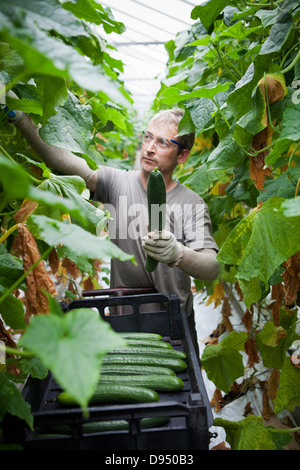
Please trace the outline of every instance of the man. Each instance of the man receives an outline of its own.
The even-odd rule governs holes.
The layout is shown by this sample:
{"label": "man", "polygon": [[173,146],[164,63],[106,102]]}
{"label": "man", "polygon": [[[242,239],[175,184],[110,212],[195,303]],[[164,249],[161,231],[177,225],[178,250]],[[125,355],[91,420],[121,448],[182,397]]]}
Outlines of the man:
{"label": "man", "polygon": [[[130,261],[122,262],[114,258],[111,263],[111,287],[154,287],[156,291],[166,294],[177,293],[180,299],[181,307],[186,313],[192,334],[196,338],[194,322],[193,299],[191,291],[191,277],[202,280],[213,281],[219,273],[219,265],[216,259],[218,248],[211,234],[211,223],[206,204],[197,194],[175,181],[172,176],[177,165],[185,162],[189,155],[194,142],[194,134],[178,137],[178,126],[183,114],[182,109],[163,110],[151,119],[144,133],[140,157],[140,169],[130,171],[101,166],[98,171],[91,170],[83,159],[65,150],[47,145],[39,136],[38,129],[28,115],[16,112],[10,119],[49,167],[64,174],[77,174],[85,180],[87,188],[94,194],[94,199],[103,203],[110,211],[112,218],[108,228],[111,239],[124,251],[135,256],[136,266]],[[147,195],[146,191],[149,174],[156,166],[164,176],[167,194],[167,208],[166,229],[161,233],[147,233]],[[146,253],[160,261],[156,269],[150,273],[145,268]]]}

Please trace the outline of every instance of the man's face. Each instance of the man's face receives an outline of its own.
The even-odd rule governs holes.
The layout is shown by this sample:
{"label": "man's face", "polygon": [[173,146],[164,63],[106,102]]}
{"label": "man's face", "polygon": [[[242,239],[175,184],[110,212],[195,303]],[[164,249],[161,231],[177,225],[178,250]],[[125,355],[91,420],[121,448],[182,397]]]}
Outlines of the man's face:
{"label": "man's face", "polygon": [[148,125],[143,137],[143,141],[141,151],[141,169],[148,175],[156,166],[165,175],[171,175],[178,163],[182,163],[187,157],[183,157],[184,151],[181,151],[176,143],[171,142],[171,138],[176,140],[178,130],[176,126],[160,125],[153,123]]}

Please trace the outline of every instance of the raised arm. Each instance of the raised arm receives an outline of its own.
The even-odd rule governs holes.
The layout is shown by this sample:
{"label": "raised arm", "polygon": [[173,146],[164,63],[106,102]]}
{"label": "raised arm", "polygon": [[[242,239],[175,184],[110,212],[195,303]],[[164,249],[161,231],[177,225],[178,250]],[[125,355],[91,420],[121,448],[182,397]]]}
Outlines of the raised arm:
{"label": "raised arm", "polygon": [[[54,169],[59,172],[66,175],[77,175],[81,177],[85,180],[88,189],[93,192],[95,191],[97,182],[97,171],[90,169],[88,165],[84,159],[77,156],[68,150],[49,145],[42,140],[39,133],[40,126],[36,126],[28,114],[17,111],[9,111],[8,118],[26,139],[31,146],[48,167]],[[6,94],[14,98],[18,98],[11,90]]]}

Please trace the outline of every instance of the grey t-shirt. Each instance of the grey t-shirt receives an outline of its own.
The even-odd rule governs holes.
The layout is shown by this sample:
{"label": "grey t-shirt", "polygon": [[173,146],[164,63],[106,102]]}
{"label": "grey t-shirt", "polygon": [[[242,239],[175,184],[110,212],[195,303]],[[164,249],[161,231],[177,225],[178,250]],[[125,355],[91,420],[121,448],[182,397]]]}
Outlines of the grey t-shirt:
{"label": "grey t-shirt", "polygon": [[[110,239],[125,252],[134,255],[136,265],[129,261],[111,260],[111,287],[154,287],[156,291],[168,295],[175,293],[179,296],[182,308],[188,316],[192,312],[193,304],[190,276],[177,267],[172,268],[163,263],[159,263],[157,268],[150,274],[145,268],[146,257],[142,247],[142,237],[148,233],[147,225],[148,215],[147,194],[140,180],[140,171],[134,169],[129,171],[102,166],[98,174],[97,187],[93,199],[103,203],[105,208],[110,212],[111,219],[108,224],[108,228]],[[206,248],[219,249],[211,234],[211,222],[206,204],[202,198],[188,188],[178,183],[174,188],[167,193],[166,214],[166,224],[165,229],[175,234],[176,238],[184,245],[196,251]]]}

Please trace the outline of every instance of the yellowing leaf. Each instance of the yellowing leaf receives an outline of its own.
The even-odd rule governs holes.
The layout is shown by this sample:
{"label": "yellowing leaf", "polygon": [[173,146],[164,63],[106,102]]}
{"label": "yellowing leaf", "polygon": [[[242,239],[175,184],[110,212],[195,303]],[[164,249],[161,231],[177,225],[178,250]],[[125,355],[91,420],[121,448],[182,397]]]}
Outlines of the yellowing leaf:
{"label": "yellowing leaf", "polygon": [[215,306],[214,308],[221,304],[221,300],[224,298],[225,291],[221,281],[220,283],[219,283],[214,286],[214,293],[211,295],[210,295],[205,304],[205,305],[209,305],[214,302]]}
{"label": "yellowing leaf", "polygon": [[260,338],[263,343],[268,346],[275,347],[277,346],[280,339],[285,337],[286,333],[283,327],[280,326],[276,327],[273,322],[267,322],[264,327],[260,334]]}

